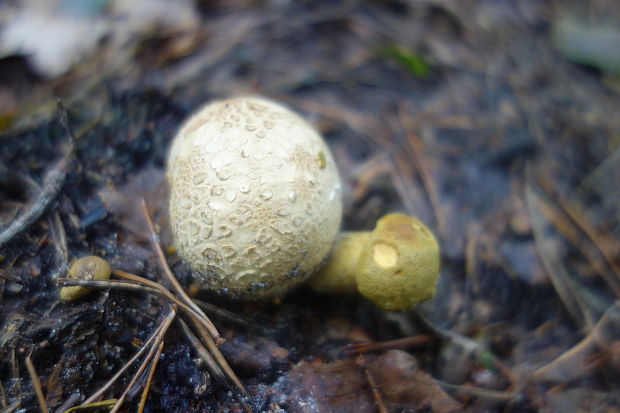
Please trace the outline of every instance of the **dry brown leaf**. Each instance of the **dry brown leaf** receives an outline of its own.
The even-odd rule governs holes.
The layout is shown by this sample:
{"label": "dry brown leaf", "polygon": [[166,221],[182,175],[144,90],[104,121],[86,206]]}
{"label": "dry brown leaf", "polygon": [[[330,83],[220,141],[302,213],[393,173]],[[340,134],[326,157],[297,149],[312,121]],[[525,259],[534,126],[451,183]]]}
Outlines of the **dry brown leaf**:
{"label": "dry brown leaf", "polygon": [[[444,413],[458,411],[460,407],[459,403],[450,398],[433,380],[431,376],[419,369],[413,356],[401,350],[391,350],[380,356],[365,355],[363,366],[352,359],[346,359],[327,364],[319,360],[310,363],[302,361],[290,371],[291,378],[300,386],[300,391],[309,393],[315,401],[319,411],[374,413],[377,408],[372,387],[364,370],[372,377],[377,392],[388,411],[425,411],[430,407],[433,412]],[[298,405],[292,411],[304,411]]]}

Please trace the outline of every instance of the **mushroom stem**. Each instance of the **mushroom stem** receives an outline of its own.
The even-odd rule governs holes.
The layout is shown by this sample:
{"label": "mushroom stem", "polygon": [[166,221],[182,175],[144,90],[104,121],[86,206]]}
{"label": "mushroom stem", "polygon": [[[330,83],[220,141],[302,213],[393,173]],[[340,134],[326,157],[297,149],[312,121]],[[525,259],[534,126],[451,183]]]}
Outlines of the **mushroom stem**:
{"label": "mushroom stem", "polygon": [[309,285],[315,290],[322,293],[329,293],[344,294],[357,293],[357,283],[355,279],[355,273],[361,253],[367,248],[371,233],[369,232],[343,232],[338,235],[335,241],[334,247],[330,257],[324,266],[310,278]]}

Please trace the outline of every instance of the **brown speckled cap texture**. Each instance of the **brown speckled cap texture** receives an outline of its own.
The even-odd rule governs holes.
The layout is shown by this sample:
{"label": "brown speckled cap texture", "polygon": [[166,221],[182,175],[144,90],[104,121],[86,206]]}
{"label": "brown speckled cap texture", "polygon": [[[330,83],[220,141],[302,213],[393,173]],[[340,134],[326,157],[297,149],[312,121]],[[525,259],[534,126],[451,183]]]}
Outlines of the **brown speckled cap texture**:
{"label": "brown speckled cap texture", "polygon": [[182,127],[173,142],[168,161],[168,177],[171,189],[170,216],[173,235],[180,255],[194,271],[197,278],[205,288],[217,290],[246,299],[256,299],[278,295],[304,280],[325,258],[339,229],[342,211],[340,179],[332,155],[320,136],[307,122],[285,107],[272,101],[256,97],[239,97],[210,103],[192,116]]}

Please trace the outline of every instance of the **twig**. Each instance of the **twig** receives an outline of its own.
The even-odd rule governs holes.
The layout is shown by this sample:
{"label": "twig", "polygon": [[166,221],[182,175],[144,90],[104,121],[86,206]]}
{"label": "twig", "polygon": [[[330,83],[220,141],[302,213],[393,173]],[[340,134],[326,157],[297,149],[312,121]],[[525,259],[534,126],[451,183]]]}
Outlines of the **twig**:
{"label": "twig", "polygon": [[477,387],[465,386],[452,384],[436,379],[435,378],[435,383],[447,389],[460,393],[479,397],[487,400],[498,401],[505,401],[513,399],[519,393],[515,390],[509,391],[494,390]]}
{"label": "twig", "polygon": [[546,206],[544,200],[535,189],[532,176],[532,169],[529,165],[525,170],[528,177],[525,188],[526,203],[532,224],[534,239],[542,263],[560,300],[570,315],[580,327],[590,331],[593,327],[599,315],[601,300],[597,297],[584,294],[587,290],[583,288],[583,280],[569,270],[557,254],[547,254],[545,249],[549,247],[548,237],[544,228],[548,221],[542,211]]}
{"label": "twig", "polygon": [[110,280],[85,280],[70,278],[57,278],[56,283],[59,287],[72,286],[85,286],[106,289],[118,289],[153,293],[160,295],[160,291],[154,288],[145,286],[134,282]]}
{"label": "twig", "polygon": [[43,413],[49,413],[49,411],[41,385],[41,383],[31,360],[30,355],[25,357],[25,364],[29,374],[32,384],[34,388],[35,394],[40,408]]}
{"label": "twig", "polygon": [[[446,235],[447,227],[442,211],[440,198],[433,181],[430,167],[424,156],[426,149],[422,141],[415,130],[415,122],[406,117],[404,107],[398,106],[398,117],[404,128],[405,133],[407,137],[407,148],[415,169],[419,173],[422,183],[433,209],[439,230]],[[398,156],[397,161],[402,159]]]}
{"label": "twig", "polygon": [[2,406],[1,406],[3,409],[8,407],[8,399],[5,391],[3,386],[1,382],[0,383],[0,403],[2,403]]}
{"label": "twig", "polygon": [[616,301],[605,313],[586,337],[574,346],[547,364],[539,368],[532,374],[532,378],[537,381],[548,382],[565,383],[576,380],[581,378],[589,372],[590,362],[591,357],[601,351],[612,349],[620,340],[620,301]]}
{"label": "twig", "polygon": [[67,120],[67,112],[60,102],[58,106],[61,114],[60,121],[68,133],[69,139],[68,147],[65,154],[51,169],[44,178],[42,190],[35,201],[29,205],[21,215],[13,220],[0,234],[0,248],[16,237],[24,232],[42,215],[59,193],[64,183],[66,177],[72,165],[74,159],[75,145],[75,138]]}
{"label": "twig", "polygon": [[146,382],[141,397],[138,407],[137,413],[142,413],[144,409],[146,401],[154,374],[164,346],[164,341],[162,340],[156,353],[152,363],[150,367]]}
{"label": "twig", "polygon": [[380,342],[361,343],[351,344],[344,347],[344,349],[349,356],[355,355],[367,352],[389,349],[396,348],[401,348],[420,345],[427,344],[433,341],[432,337],[428,335],[416,335],[418,336],[413,336],[395,340]]}
{"label": "twig", "polygon": [[95,409],[100,409],[105,408],[109,409],[113,407],[116,403],[118,399],[112,398],[113,399],[108,399],[96,402],[90,403],[85,405],[75,406],[63,411],[63,413],[70,413],[77,412],[83,410],[91,411]]}
{"label": "twig", "polygon": [[0,413],[11,413],[15,411],[19,406],[21,402],[22,401],[18,400],[12,403],[12,404],[5,407],[1,410],[0,409]]}
{"label": "twig", "polygon": [[374,379],[365,365],[363,355],[359,355],[356,360],[356,364],[361,367],[364,373],[368,383],[372,391],[373,397],[379,413],[389,413],[386,407],[380,392],[376,384]]}
{"label": "twig", "polygon": [[480,293],[481,283],[476,271],[479,257],[478,250],[481,239],[481,225],[478,223],[472,223],[467,229],[465,243],[465,252],[464,256],[465,260],[465,280],[471,280],[471,285],[472,291],[476,294]]}
{"label": "twig", "polygon": [[70,407],[72,406],[79,402],[81,398],[82,397],[80,392],[75,392],[70,395],[61,405],[56,408],[54,412],[57,413],[66,413],[70,411],[75,411]]}
{"label": "twig", "polygon": [[192,300],[197,304],[204,310],[215,315],[224,319],[229,322],[242,327],[255,330],[260,330],[260,326],[254,323],[249,320],[223,308],[217,306],[197,299]]}
{"label": "twig", "polygon": [[134,375],[132,379],[121,396],[116,403],[110,413],[116,413],[122,406],[129,392],[135,385],[150,362],[156,353],[160,354],[164,336],[171,324],[176,313],[176,309],[172,306],[171,311],[173,317],[166,320],[161,331],[158,333],[157,337],[151,346],[151,349]]}
{"label": "twig", "polygon": [[[146,220],[149,231],[149,240],[153,249],[156,253],[158,257],[160,265],[166,278],[181,300],[189,306],[203,317],[208,320],[207,316],[200,308],[185,292],[170,269],[168,265],[164,254],[159,243],[158,237],[144,199],[141,199],[141,204],[144,216]],[[214,334],[210,331],[195,317],[191,317],[191,321],[200,334],[204,342],[211,353],[232,384],[244,395],[247,391],[226,360],[217,347],[224,341],[216,330]]]}
{"label": "twig", "polygon": [[210,334],[220,336],[216,328],[212,322],[202,313],[198,313],[183,301],[182,301],[160,284],[145,278],[120,270],[115,269],[112,274],[128,280],[140,283],[157,290],[163,295],[181,307],[185,311],[199,320],[205,327]]}
{"label": "twig", "polygon": [[[592,267],[614,293],[616,298],[620,298],[620,268],[615,262],[614,258],[602,244],[598,241],[599,235],[579,210],[564,199],[553,187],[545,176],[537,177],[537,182],[547,196],[554,198],[558,205],[555,205],[550,202],[545,202],[542,206],[541,211],[566,238],[581,251]],[[581,234],[574,228],[579,228],[586,236],[602,257],[603,260],[586,245],[581,240]],[[605,266],[605,263],[610,267],[614,275],[613,277]]]}
{"label": "twig", "polygon": [[192,323],[210,352],[226,375],[228,379],[224,382],[227,383],[232,387],[236,387],[241,394],[246,394],[247,391],[226,360],[212,338],[200,323],[199,323],[193,318],[191,318]]}
{"label": "twig", "polygon": [[[451,343],[459,347],[468,354],[475,355],[479,357],[485,352],[490,350],[478,342],[460,334],[434,325],[417,309],[413,307],[410,311],[413,318],[426,329],[441,340]],[[493,355],[493,364],[495,368],[499,370],[508,381],[511,387],[515,387],[517,385],[517,381],[514,375],[507,366],[506,366]]]}
{"label": "twig", "polygon": [[209,372],[213,375],[215,379],[226,384],[228,380],[218,364],[200,340],[196,336],[187,325],[183,320],[178,320],[183,330],[191,345],[205,362],[208,368]]}
{"label": "twig", "polygon": [[601,254],[609,266],[613,271],[617,279],[620,279],[620,267],[608,248],[604,247],[602,242],[600,240],[600,235],[596,229],[587,221],[582,212],[577,209],[574,205],[559,197],[559,204],[584,233],[589,237],[592,242]]}
{"label": "twig", "polygon": [[480,354],[484,348],[481,344],[467,337],[452,331],[434,325],[415,307],[409,311],[413,318],[426,329],[442,340],[454,343],[465,350],[476,354]]}
{"label": "twig", "polygon": [[66,233],[59,213],[55,212],[49,220],[50,224],[50,231],[56,253],[60,261],[58,268],[52,278],[55,278],[59,275],[63,276],[67,273],[69,265],[69,255],[67,246]]}
{"label": "twig", "polygon": [[196,318],[202,324],[207,328],[214,327],[210,320],[204,318],[180,300],[159,284],[152,281],[124,271],[115,269],[113,274],[130,281],[104,280],[84,280],[69,278],[57,278],[56,283],[59,287],[72,286],[85,286],[105,289],[109,288],[152,293],[168,298],[191,316]]}
{"label": "twig", "polygon": [[221,377],[225,378],[229,377],[223,381],[237,388],[242,393],[246,393],[247,391],[219,350],[207,329],[208,325],[201,315],[194,314],[195,312],[165,289],[138,284],[138,282],[157,284],[149,280],[119,270],[115,270],[116,275],[132,276],[131,279],[139,279],[143,281],[118,281],[96,280],[84,280],[64,278],[57,279],[56,282],[59,286],[76,286],[74,285],[89,286],[99,288],[113,288],[154,293],[162,295],[169,298],[187,312],[193,325],[199,332],[209,350],[225,374]]}
{"label": "twig", "polygon": [[20,377],[19,364],[17,360],[15,347],[11,347],[9,352],[11,372],[14,385],[15,392],[18,396],[17,399],[22,401],[23,397],[22,388]]}
{"label": "twig", "polygon": [[[230,379],[224,372],[220,363],[217,362],[209,351],[197,337],[193,334],[191,330],[183,320],[179,320],[182,328],[187,338],[189,339],[190,343],[198,353],[205,361],[210,373],[220,382],[228,384],[228,387],[232,387],[230,383]],[[253,410],[243,399],[237,392],[234,392],[237,399],[246,412],[251,413]],[[244,394],[247,393],[244,387],[239,383]]]}
{"label": "twig", "polygon": [[[193,301],[186,293],[170,269],[168,265],[164,254],[159,243],[159,237],[156,232],[145,201],[142,197],[141,202],[142,211],[146,220],[149,232],[149,241],[160,262],[160,266],[166,279],[170,284],[172,288],[177,294],[181,300],[196,312],[208,320],[208,318],[204,312]],[[218,345],[222,344],[224,340],[216,329],[213,332],[210,328],[209,331],[215,341]]]}
{"label": "twig", "polygon": [[175,311],[172,309],[162,322],[137,352],[111,379],[80,405],[83,406],[91,403],[98,399],[104,393],[140,356],[146,349],[150,347],[153,341],[160,337],[161,333],[166,330],[176,315]]}

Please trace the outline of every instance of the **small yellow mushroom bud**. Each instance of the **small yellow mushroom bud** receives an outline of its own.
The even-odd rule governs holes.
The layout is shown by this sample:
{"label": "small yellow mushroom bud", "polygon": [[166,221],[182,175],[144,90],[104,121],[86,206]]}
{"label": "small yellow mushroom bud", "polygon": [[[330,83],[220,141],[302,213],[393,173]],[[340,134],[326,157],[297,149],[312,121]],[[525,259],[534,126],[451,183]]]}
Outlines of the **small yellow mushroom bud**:
{"label": "small yellow mushroom bud", "polygon": [[396,310],[405,309],[431,298],[434,294],[436,284],[439,274],[439,246],[431,231],[417,219],[403,214],[387,214],[378,221],[376,228],[371,232],[361,232],[344,234],[339,238],[327,263],[310,281],[310,285],[315,291],[333,293],[351,292],[356,289],[379,307],[388,310]]}
{"label": "small yellow mushroom bud", "polygon": [[[108,262],[102,258],[95,256],[88,256],[77,259],[73,262],[69,270],[68,277],[69,278],[84,280],[109,280],[111,275],[111,268]],[[60,299],[64,301],[74,301],[88,294],[92,289],[92,287],[84,286],[67,286],[60,289]]]}

